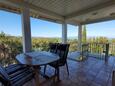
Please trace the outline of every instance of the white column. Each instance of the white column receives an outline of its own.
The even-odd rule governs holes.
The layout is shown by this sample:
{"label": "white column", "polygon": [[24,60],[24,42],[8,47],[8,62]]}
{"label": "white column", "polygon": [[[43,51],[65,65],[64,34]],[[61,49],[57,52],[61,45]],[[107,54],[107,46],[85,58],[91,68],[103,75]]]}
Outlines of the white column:
{"label": "white column", "polygon": [[64,23],[62,25],[62,43],[67,43],[67,25],[68,24]]}
{"label": "white column", "polygon": [[79,25],[78,30],[78,50],[81,51],[82,39],[82,25]]}
{"label": "white column", "polygon": [[31,34],[30,21],[29,8],[29,7],[25,5],[23,8],[22,15],[22,31],[23,45],[23,52],[30,52],[31,50]]}

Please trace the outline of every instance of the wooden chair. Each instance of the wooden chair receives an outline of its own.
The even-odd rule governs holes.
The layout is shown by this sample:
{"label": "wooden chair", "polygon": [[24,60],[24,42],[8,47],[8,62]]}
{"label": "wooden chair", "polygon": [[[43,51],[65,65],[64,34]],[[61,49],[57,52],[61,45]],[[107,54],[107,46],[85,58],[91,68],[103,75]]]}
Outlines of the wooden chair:
{"label": "wooden chair", "polygon": [[[55,74],[58,78],[59,81],[59,67],[66,65],[68,74],[69,76],[69,71],[67,61],[67,57],[69,49],[69,44],[58,44],[57,46],[56,55],[57,53],[60,57],[61,58],[57,61],[49,64],[51,66],[55,68]],[[46,72],[46,69],[45,70]]]}
{"label": "wooden chair", "polygon": [[[54,53],[56,53],[57,45],[57,43],[49,43],[49,52]],[[44,65],[44,76],[45,74],[45,73],[47,65]]]}
{"label": "wooden chair", "polygon": [[27,82],[31,80],[34,76],[34,74],[32,70],[28,67],[20,65],[11,65],[5,68],[0,65],[0,82],[5,86],[21,86],[25,84]]}
{"label": "wooden chair", "polygon": [[113,71],[112,78],[112,86],[115,86],[115,71]]}

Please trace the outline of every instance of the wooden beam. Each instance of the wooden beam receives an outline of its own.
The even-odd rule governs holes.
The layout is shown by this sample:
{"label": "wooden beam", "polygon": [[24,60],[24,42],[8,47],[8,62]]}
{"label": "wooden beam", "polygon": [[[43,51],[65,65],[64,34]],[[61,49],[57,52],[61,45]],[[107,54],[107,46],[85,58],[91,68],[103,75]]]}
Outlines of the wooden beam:
{"label": "wooden beam", "polygon": [[47,15],[54,17],[61,20],[64,20],[64,17],[51,11],[41,8],[37,6],[36,6],[24,1],[25,0],[2,0],[4,1],[0,1],[0,2],[13,6],[21,8],[24,8],[22,7],[26,4],[29,6],[30,10],[33,10],[39,13],[40,12]]}
{"label": "wooden beam", "polygon": [[89,24],[101,22],[113,20],[115,20],[115,14],[114,16],[110,16],[102,18],[91,20],[80,23],[82,24]]}
{"label": "wooden beam", "polygon": [[38,15],[40,16],[35,17],[42,20],[45,20],[51,22],[62,24],[63,21],[58,20],[56,19],[52,19],[44,16]]}
{"label": "wooden beam", "polygon": [[10,0],[8,1],[14,2],[23,3],[25,1],[23,0]]}
{"label": "wooden beam", "polygon": [[20,8],[15,8],[17,7],[10,6],[6,4],[0,3],[0,10],[4,10],[10,12],[20,14],[18,13],[22,13],[21,12]]}
{"label": "wooden beam", "polygon": [[50,15],[56,17],[60,19],[63,19],[64,21],[64,17],[60,15],[50,11],[39,7],[37,6],[35,6],[31,4],[29,4],[31,10],[32,9],[38,12],[39,12]]}
{"label": "wooden beam", "polygon": [[115,0],[111,0],[111,1],[106,2],[102,4],[101,4],[91,7],[78,11],[70,14],[65,17],[67,19],[65,20],[75,18],[77,16],[83,15],[88,13],[94,11],[104,8],[110,6],[115,5]]}

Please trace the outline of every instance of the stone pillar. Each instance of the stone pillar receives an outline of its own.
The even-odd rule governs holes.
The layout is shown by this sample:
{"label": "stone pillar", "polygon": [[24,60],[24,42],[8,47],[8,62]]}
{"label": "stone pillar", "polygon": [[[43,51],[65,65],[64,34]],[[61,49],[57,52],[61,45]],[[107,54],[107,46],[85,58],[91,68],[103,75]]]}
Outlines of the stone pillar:
{"label": "stone pillar", "polygon": [[30,46],[32,46],[31,43],[31,34],[30,21],[29,8],[29,7],[25,5],[22,9],[22,32],[23,46],[23,52],[25,53],[26,52],[30,52],[32,47]]}
{"label": "stone pillar", "polygon": [[78,30],[78,50],[81,51],[82,41],[82,25],[79,25]]}
{"label": "stone pillar", "polygon": [[67,25],[68,24],[64,23],[62,25],[62,43],[65,43],[63,44],[67,43]]}

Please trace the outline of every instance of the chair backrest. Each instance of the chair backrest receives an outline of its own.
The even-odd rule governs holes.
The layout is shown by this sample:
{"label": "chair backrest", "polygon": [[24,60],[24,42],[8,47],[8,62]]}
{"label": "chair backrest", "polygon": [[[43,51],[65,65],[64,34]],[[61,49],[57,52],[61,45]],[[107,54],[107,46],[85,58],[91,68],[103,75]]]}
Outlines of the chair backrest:
{"label": "chair backrest", "polygon": [[58,62],[59,65],[65,65],[66,62],[69,49],[69,44],[58,44],[57,47],[57,52],[56,52],[60,57],[59,61]]}
{"label": "chair backrest", "polygon": [[10,78],[6,72],[4,68],[4,66],[3,68],[0,64],[0,82],[5,86],[10,86]]}
{"label": "chair backrest", "polygon": [[52,53],[56,53],[57,51],[56,52],[57,48],[57,44],[55,43],[49,43],[49,51]]}

